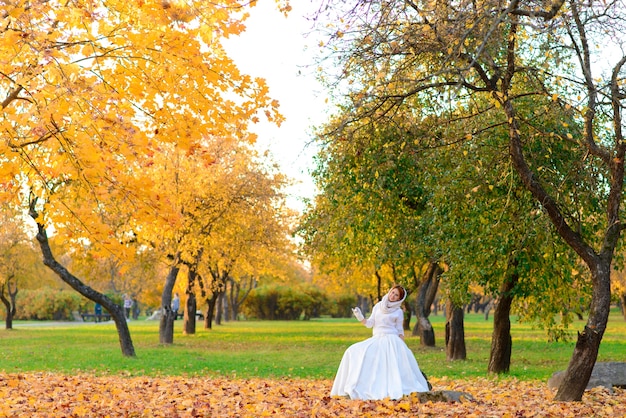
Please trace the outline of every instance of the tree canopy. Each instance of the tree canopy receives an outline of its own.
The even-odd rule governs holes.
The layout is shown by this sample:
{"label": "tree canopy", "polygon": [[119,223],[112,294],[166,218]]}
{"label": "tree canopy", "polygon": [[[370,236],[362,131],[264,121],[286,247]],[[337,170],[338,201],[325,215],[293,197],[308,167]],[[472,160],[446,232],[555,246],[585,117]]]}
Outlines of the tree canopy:
{"label": "tree canopy", "polygon": [[1,121],[5,138],[2,142],[2,201],[14,200],[27,185],[30,193],[40,197],[46,206],[43,216],[54,225],[58,234],[88,235],[93,242],[112,244],[109,235],[126,233],[106,224],[106,217],[125,206],[138,210],[153,206],[155,196],[149,193],[152,180],[144,169],[167,143],[191,153],[201,154],[206,138],[219,138],[224,141],[253,141],[245,126],[257,119],[259,111],[273,121],[281,122],[276,103],[269,98],[264,81],[240,73],[224,51],[219,39],[237,34],[243,29],[241,5],[231,1],[206,3],[89,1],[66,3],[43,1],[39,2],[19,2],[5,9],[0,87],[5,94]]}

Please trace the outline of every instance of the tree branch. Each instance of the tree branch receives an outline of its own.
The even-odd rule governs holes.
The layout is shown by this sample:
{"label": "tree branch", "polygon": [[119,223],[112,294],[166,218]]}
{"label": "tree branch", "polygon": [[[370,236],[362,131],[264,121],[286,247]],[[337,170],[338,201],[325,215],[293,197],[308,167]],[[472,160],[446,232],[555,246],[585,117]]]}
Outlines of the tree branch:
{"label": "tree branch", "polygon": [[546,21],[553,19],[557,14],[565,2],[565,0],[555,0],[552,4],[547,10],[523,10],[517,8],[513,9],[511,13],[517,16],[534,17],[542,18],[545,22]]}
{"label": "tree branch", "polygon": [[13,101],[17,99],[18,99],[19,93],[23,90],[23,86],[19,85],[17,87],[12,90],[2,103],[0,103],[0,108],[4,109],[5,108]]}

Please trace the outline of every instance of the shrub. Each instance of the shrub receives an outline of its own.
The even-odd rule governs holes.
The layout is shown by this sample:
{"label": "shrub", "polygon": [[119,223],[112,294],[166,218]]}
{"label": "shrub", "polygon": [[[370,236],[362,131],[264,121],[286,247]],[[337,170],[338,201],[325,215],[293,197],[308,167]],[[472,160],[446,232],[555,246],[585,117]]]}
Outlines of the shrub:
{"label": "shrub", "polygon": [[275,316],[277,309],[277,302],[279,297],[277,288],[274,286],[263,286],[252,290],[242,305],[241,310],[246,317],[260,319],[277,319]]}
{"label": "shrub", "polygon": [[40,289],[25,289],[18,292],[16,301],[17,309],[15,319],[28,320],[73,320],[72,311],[91,311],[94,304],[74,291],[68,290],[60,290],[48,288],[42,288]]}
{"label": "shrub", "polygon": [[300,289],[306,296],[303,301],[302,305],[303,309],[304,319],[307,320],[311,318],[318,318],[327,311],[328,299],[326,295],[318,287],[311,285],[301,285]]}
{"label": "shrub", "polygon": [[355,295],[349,294],[343,294],[345,295],[340,295],[333,298],[329,301],[328,312],[332,318],[348,318],[352,316],[352,308],[357,306],[357,299]]}
{"label": "shrub", "polygon": [[246,317],[251,318],[267,320],[294,320],[302,318],[309,319],[313,317],[318,317],[322,314],[323,306],[325,305],[326,297],[320,289],[310,285],[304,285],[292,287],[281,285],[269,285],[256,288],[249,295],[244,302],[242,308],[242,312]]}

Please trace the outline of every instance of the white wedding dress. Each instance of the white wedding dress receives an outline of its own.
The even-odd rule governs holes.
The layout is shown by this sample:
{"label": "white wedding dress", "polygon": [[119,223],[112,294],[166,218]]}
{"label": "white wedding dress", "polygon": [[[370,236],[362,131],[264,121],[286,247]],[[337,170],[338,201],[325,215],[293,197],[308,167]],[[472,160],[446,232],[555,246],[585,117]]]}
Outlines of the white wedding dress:
{"label": "white wedding dress", "polygon": [[369,328],[373,328],[373,336],[366,340],[354,344],[347,349],[340,363],[331,392],[331,396],[347,396],[352,399],[377,400],[388,398],[393,399],[399,399],[406,395],[416,392],[425,392],[429,390],[428,383],[419,368],[413,353],[398,335],[404,335],[402,310],[398,308],[390,312],[385,312],[381,305],[386,301],[384,297],[381,302],[375,305],[371,315],[367,320],[365,325]]}

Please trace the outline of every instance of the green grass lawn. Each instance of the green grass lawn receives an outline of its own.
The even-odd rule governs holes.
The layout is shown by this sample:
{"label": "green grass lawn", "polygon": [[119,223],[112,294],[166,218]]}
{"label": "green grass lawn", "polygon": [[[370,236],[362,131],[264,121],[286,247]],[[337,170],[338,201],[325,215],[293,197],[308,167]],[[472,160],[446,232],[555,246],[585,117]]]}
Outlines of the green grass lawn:
{"label": "green grass lawn", "polygon": [[[67,373],[78,373],[164,376],[169,375],[186,375],[225,376],[242,378],[257,377],[273,378],[290,377],[333,379],[344,350],[351,344],[371,336],[371,331],[352,319],[329,319],[324,318],[307,321],[250,321],[228,322],[211,330],[198,329],[195,335],[187,336],[182,334],[182,321],[176,321],[174,344],[167,346],[159,345],[158,322],[141,320],[128,322],[137,354],[137,358],[123,358],[113,323],[52,325],[44,322],[16,322],[13,330],[0,330],[0,370],[6,372],[47,371]],[[414,352],[422,370],[430,376],[456,378],[485,376],[489,357],[492,322],[484,320],[482,314],[468,314],[465,319],[465,331],[467,350],[467,361],[446,362],[444,344],[444,317],[431,316],[435,331],[437,348],[420,347],[418,337],[407,337],[407,343]],[[547,379],[554,371],[566,368],[574,347],[574,336],[570,342],[548,343],[545,333],[528,325],[512,321],[513,350],[510,376],[524,380]],[[600,350],[599,361],[626,361],[626,321],[614,310]],[[573,331],[581,330],[585,322],[579,321],[574,324]]]}

